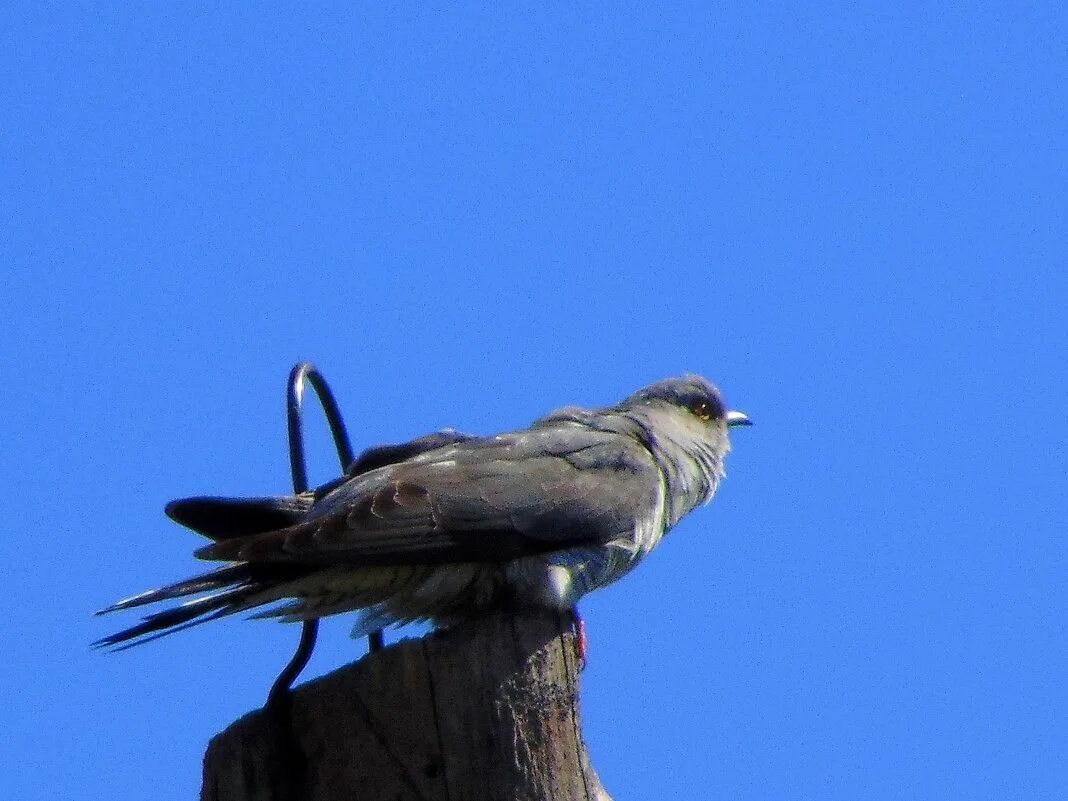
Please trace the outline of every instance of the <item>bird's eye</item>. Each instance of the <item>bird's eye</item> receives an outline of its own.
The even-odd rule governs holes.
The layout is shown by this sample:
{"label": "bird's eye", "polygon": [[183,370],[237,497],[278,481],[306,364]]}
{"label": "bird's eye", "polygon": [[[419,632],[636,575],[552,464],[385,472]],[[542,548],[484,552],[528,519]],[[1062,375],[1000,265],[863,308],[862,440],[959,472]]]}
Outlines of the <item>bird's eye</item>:
{"label": "bird's eye", "polygon": [[712,414],[710,405],[707,401],[699,400],[694,403],[691,407],[691,410],[694,415],[703,421],[707,421],[711,419]]}

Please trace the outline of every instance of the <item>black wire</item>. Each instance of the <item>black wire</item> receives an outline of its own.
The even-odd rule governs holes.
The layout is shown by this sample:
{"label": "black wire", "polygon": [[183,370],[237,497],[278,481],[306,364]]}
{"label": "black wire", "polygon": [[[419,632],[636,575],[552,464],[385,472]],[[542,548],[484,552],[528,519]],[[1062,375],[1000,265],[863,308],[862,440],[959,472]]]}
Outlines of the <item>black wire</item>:
{"label": "black wire", "polygon": [[[336,400],[325,379],[311,362],[301,362],[294,366],[290,373],[287,384],[287,421],[290,462],[294,492],[298,494],[309,490],[302,410],[306,382],[311,385],[322,407],[331,432],[343,473],[352,464],[354,456],[350,440]],[[301,638],[294,655],[273,684],[268,697],[268,706],[288,693],[293,683],[306,666],[314,651],[318,630],[318,619],[303,622]],[[376,651],[383,647],[383,634],[379,629],[368,636],[369,650]]]}
{"label": "black wire", "polygon": [[287,417],[291,468],[295,493],[300,493],[309,490],[302,423],[302,410],[305,382],[310,383],[320,402],[332,434],[342,470],[346,470],[354,459],[352,447],[336,400],[325,379],[310,362],[296,364],[290,374],[287,386]]}

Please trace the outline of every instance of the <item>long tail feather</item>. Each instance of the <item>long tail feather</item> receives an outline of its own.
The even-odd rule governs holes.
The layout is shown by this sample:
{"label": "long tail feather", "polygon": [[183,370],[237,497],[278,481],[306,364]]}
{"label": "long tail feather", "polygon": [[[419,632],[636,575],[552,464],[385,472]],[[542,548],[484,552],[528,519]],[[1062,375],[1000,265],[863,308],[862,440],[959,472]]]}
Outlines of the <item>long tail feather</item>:
{"label": "long tail feather", "polygon": [[120,645],[116,650],[123,650],[196,625],[248,608],[246,602],[252,596],[260,592],[261,588],[244,586],[221,592],[188,602],[180,606],[147,616],[142,622],[134,626],[96,641],[92,646],[100,648],[113,648]]}
{"label": "long tail feather", "polygon": [[93,647],[105,648],[114,653],[127,650],[190,628],[232,614],[233,610],[224,609],[195,620],[184,623],[171,628],[159,631],[143,637],[120,644],[109,645],[103,641],[94,642]]}
{"label": "long tail feather", "polygon": [[119,601],[97,612],[100,615],[185,596],[218,590],[248,581],[251,577],[249,567],[246,563],[219,568],[210,572],[160,588],[147,591]]}

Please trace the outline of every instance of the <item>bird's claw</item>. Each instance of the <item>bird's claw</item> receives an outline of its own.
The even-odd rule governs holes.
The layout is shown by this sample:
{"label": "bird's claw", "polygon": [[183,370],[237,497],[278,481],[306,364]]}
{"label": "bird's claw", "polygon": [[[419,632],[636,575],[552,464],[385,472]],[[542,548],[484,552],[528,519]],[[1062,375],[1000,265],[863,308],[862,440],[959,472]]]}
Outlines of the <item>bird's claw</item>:
{"label": "bird's claw", "polygon": [[585,622],[576,608],[572,610],[572,626],[574,634],[574,647],[579,669],[581,672],[585,668],[587,661],[588,642],[586,632]]}

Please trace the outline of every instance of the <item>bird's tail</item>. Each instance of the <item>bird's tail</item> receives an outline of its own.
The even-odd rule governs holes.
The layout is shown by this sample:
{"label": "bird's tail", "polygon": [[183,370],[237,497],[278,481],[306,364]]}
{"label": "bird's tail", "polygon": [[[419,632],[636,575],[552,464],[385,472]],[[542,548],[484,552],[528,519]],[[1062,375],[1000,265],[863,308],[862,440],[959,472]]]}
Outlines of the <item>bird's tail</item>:
{"label": "bird's tail", "polygon": [[285,574],[273,578],[257,577],[246,577],[239,572],[255,569],[256,574],[271,566],[255,566],[241,564],[227,567],[180,582],[130,597],[97,612],[101,615],[175,598],[207,593],[201,597],[186,601],[176,606],[145,616],[140,623],[94,642],[93,647],[117,650],[124,650],[209,621],[276,602],[288,596],[291,584],[305,578],[312,569],[286,566]]}
{"label": "bird's tail", "polygon": [[120,601],[95,613],[101,615],[167,600],[205,593],[209,594],[147,616],[138,624],[94,642],[95,647],[123,650],[196,625],[256,606],[266,601],[272,587],[285,582],[281,577],[272,581],[253,576],[252,567],[246,564],[229,566],[163,587],[145,592]]}
{"label": "bird's tail", "polygon": [[[121,650],[212,620],[278,600],[277,589],[307,574],[310,569],[291,565],[250,564],[243,562],[229,565],[161,588],[151,590],[120,601],[96,613],[103,614],[189,596],[203,595],[179,605],[147,616],[138,624],[93,643],[97,647]],[[277,498],[247,498],[198,497],[176,500],[167,505],[166,512],[173,520],[216,542],[253,535],[288,527],[298,521],[316,500],[312,492],[299,495]]]}

